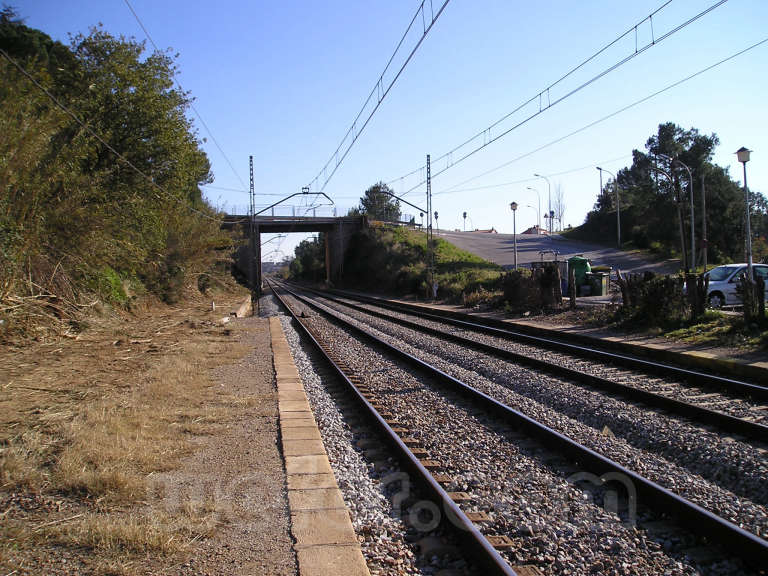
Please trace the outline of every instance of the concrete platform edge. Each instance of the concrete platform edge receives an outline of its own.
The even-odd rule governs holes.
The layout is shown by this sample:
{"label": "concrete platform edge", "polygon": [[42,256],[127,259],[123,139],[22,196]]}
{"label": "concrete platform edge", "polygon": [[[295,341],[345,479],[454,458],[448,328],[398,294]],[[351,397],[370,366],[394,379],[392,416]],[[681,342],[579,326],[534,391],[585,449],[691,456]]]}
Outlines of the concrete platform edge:
{"label": "concrete platform edge", "polygon": [[281,436],[282,450],[285,460],[292,534],[294,538],[300,576],[370,576],[351,522],[350,517],[322,444],[319,431],[290,352],[279,318],[270,317],[270,331],[278,393],[282,399],[278,404],[281,430],[288,430],[284,422],[295,422],[300,416],[301,424],[302,437],[297,439],[295,431]]}

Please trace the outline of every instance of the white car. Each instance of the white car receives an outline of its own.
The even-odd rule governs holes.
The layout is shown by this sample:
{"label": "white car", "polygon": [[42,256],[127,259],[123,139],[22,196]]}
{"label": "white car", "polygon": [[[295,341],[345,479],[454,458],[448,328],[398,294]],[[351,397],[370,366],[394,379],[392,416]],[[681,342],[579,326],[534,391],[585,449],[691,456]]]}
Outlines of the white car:
{"label": "white car", "polygon": [[[711,307],[716,308],[741,304],[741,298],[737,291],[740,276],[746,273],[747,264],[745,263],[718,266],[714,268],[706,273],[709,279],[708,292],[708,302]],[[753,264],[753,273],[755,278],[760,277],[765,281],[766,288],[766,292],[765,296],[768,297],[768,265],[764,264]]]}

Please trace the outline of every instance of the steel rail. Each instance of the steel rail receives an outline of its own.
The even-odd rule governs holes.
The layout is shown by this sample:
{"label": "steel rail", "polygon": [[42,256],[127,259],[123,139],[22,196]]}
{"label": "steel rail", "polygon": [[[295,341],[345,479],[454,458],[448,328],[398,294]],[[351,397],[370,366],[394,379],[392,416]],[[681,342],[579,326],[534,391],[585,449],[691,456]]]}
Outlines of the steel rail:
{"label": "steel rail", "polygon": [[534,345],[579,356],[598,359],[602,362],[640,370],[666,377],[674,377],[698,386],[710,388],[721,392],[726,391],[756,400],[768,401],[768,387],[718,375],[699,371],[663,362],[658,362],[614,352],[599,349],[591,345],[583,345],[530,334],[510,329],[506,322],[489,318],[480,319],[460,312],[430,308],[426,312],[425,307],[404,303],[394,303],[386,299],[362,295],[334,289],[326,292],[362,302],[366,302],[399,312],[416,315],[426,319],[450,323],[456,326],[483,332],[491,335]]}
{"label": "steel rail", "polygon": [[571,461],[597,477],[604,477],[608,474],[625,478],[632,482],[638,497],[644,499],[643,504],[663,515],[672,515],[683,526],[712,542],[716,542],[731,553],[758,569],[762,570],[768,554],[768,541],[726,520],[629,469],[514,409],[416,357],[343,319],[326,308],[283,287],[286,292],[347,330],[429,375],[501,419],[505,423],[525,431],[546,446],[567,456]]}
{"label": "steel rail", "polygon": [[763,442],[768,441],[768,426],[655,393],[542,360],[459,335],[435,330],[412,321],[392,316],[335,298],[322,291],[306,288],[302,289],[311,292],[360,312],[439,338],[487,353],[520,364],[597,389],[607,391],[643,403],[648,406],[669,411],[693,420],[700,424],[718,428],[723,431],[739,434]]}
{"label": "steel rail", "polygon": [[[457,534],[466,545],[474,560],[485,569],[484,574],[504,576],[517,576],[517,574],[455,502],[451,498],[447,492],[434,478],[398,435],[351,380],[315,335],[303,322],[303,318],[292,309],[278,293],[271,282],[267,282],[273,294],[301,328],[304,334],[321,354],[324,359],[344,383],[355,400],[371,417],[367,422],[376,426],[388,443],[396,452],[401,463],[416,479],[418,484],[428,496],[430,500],[446,513],[446,517],[458,528]],[[286,289],[290,293],[295,296],[291,291]]]}

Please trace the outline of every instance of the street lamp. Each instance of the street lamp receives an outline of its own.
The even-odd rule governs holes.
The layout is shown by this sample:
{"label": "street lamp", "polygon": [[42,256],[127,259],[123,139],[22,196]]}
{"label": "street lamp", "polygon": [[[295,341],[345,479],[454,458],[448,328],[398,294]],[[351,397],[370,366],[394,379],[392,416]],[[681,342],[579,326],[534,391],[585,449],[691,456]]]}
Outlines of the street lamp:
{"label": "street lamp", "polygon": [[[525,205],[528,207],[536,211],[537,211],[537,221],[541,222],[540,221],[540,213],[537,208],[531,205]],[[540,226],[538,230],[537,228],[537,234],[540,234]]]}
{"label": "street lamp", "polygon": [[[551,215],[552,212],[551,197],[551,183],[547,177],[539,174],[534,173],[535,178],[536,177],[545,179],[548,185],[548,211]],[[552,231],[552,220],[550,217],[550,222],[549,226],[550,228],[549,233],[551,237]]]}
{"label": "street lamp", "polygon": [[703,268],[703,273],[707,273],[708,261],[708,248],[706,212],[706,196],[705,181],[706,173],[705,169],[702,169],[701,173],[701,177],[702,209],[701,207],[702,215],[702,232]]}
{"label": "street lamp", "polygon": [[514,256],[514,269],[517,270],[518,268],[517,252],[516,231],[516,211],[519,205],[515,202],[510,203],[510,207],[513,212],[513,234]]}
{"label": "street lamp", "polygon": [[[688,271],[687,254],[686,248],[685,246],[684,233],[681,214],[678,209],[680,230],[679,234],[681,243],[681,253],[682,257],[681,264]],[[670,185],[674,187],[674,179],[670,173],[663,169],[659,168],[655,166],[648,167],[654,172],[663,174],[667,179]],[[658,180],[657,178],[656,185],[658,189]]]}
{"label": "street lamp", "polygon": [[693,181],[691,169],[684,163],[677,158],[673,158],[673,162],[676,162],[685,168],[689,175],[689,187],[690,207],[691,229],[691,269],[694,274],[696,267],[695,248],[695,231],[694,210]]}
{"label": "street lamp", "polygon": [[616,176],[611,172],[600,167],[597,167],[598,171],[600,171],[601,181],[602,183],[602,172],[605,171],[613,177],[614,181],[614,186],[616,194],[616,200],[617,222],[617,245],[618,249],[621,249],[621,241],[620,218],[620,207],[619,188]]}
{"label": "street lamp", "polygon": [[[541,212],[541,201],[539,191],[535,188],[529,186],[527,189],[536,192],[538,200],[537,220],[537,224],[539,231],[541,227],[541,220],[540,216]],[[541,232],[536,232],[539,233]]]}
{"label": "street lamp", "polygon": [[[684,163],[676,157],[673,158],[663,154],[659,154],[657,155],[670,160],[670,168],[676,162],[684,168],[685,168],[689,175],[689,195],[690,207],[691,229],[691,253],[690,268],[695,273],[696,266],[695,251],[695,233],[694,210],[694,202],[692,182],[693,182],[691,169]],[[682,232],[682,221],[681,223],[681,234]]]}
{"label": "street lamp", "polygon": [[746,220],[745,225],[746,239],[747,271],[748,282],[752,282],[753,276],[752,244],[751,237],[750,210],[750,204],[749,193],[747,185],[746,164],[750,159],[750,150],[742,146],[736,153],[738,161],[743,164],[744,187],[745,199]]}

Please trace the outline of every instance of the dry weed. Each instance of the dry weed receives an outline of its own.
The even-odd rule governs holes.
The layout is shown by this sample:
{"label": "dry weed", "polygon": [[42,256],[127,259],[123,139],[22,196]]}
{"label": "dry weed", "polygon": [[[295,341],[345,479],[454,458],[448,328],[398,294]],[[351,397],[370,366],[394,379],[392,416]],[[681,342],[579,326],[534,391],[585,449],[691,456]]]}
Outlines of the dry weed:
{"label": "dry weed", "polygon": [[[86,556],[99,574],[132,574],[136,556],[176,554],[215,531],[216,501],[185,502],[170,514],[154,504],[146,482],[151,474],[175,468],[179,458],[191,451],[193,436],[214,433],[231,412],[233,399],[212,385],[210,374],[214,367],[237,360],[246,354],[248,348],[231,338],[231,330],[214,324],[219,314],[212,313],[207,298],[183,307],[154,309],[155,317],[141,311],[136,319],[114,325],[100,325],[77,338],[41,344],[34,348],[0,350],[0,373],[4,374],[0,404],[0,515],[7,520],[0,529],[0,568],[6,567],[2,558],[7,552],[46,555],[54,545]],[[28,508],[18,506],[19,495],[38,494],[65,504],[61,509],[35,505]],[[38,543],[46,544],[46,553],[36,549]],[[242,295],[228,295],[233,302]]]}

